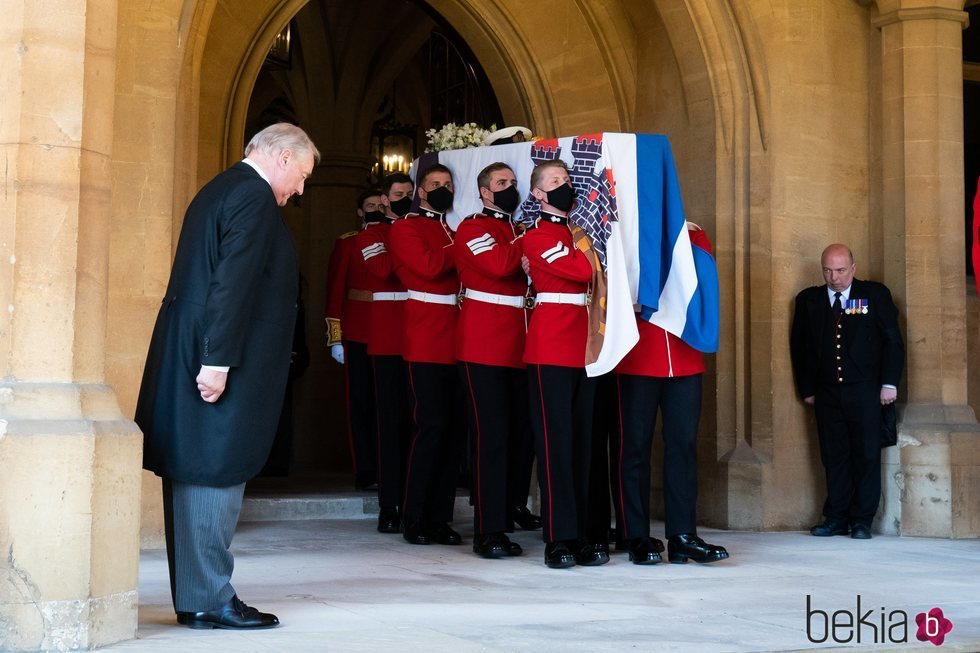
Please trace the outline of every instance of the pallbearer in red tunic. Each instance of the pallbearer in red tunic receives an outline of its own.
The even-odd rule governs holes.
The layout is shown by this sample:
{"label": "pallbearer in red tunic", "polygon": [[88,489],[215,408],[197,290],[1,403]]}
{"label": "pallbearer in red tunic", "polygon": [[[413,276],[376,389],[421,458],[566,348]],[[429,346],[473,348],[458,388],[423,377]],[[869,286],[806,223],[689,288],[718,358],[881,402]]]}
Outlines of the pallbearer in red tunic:
{"label": "pallbearer in red tunic", "polygon": [[557,160],[540,164],[533,170],[531,179],[532,193],[541,203],[542,215],[524,237],[524,250],[537,296],[537,304],[532,314],[524,355],[528,367],[531,417],[534,432],[542,506],[543,534],[546,564],[553,568],[603,564],[609,560],[606,542],[586,542],[586,519],[590,455],[590,445],[595,384],[585,373],[589,292],[594,267],[584,250],[589,248],[588,237],[574,238],[566,217],[574,202],[574,193],[565,164]]}
{"label": "pallbearer in red tunic", "polygon": [[418,178],[419,212],[397,221],[392,226],[388,248],[394,258],[396,274],[407,289],[408,299],[405,306],[405,331],[403,355],[408,367],[409,398],[415,429],[409,449],[403,505],[404,538],[412,544],[461,544],[461,536],[448,525],[452,521],[459,459],[465,444],[465,435],[453,431],[454,398],[457,390],[455,346],[459,283],[455,268],[453,233],[446,223],[445,214],[453,203],[453,179],[447,167],[437,164],[420,173]]}
{"label": "pallbearer in red tunic", "polygon": [[[325,313],[327,343],[335,360],[344,366],[348,423],[348,438],[355,474],[355,486],[361,489],[371,488],[376,482],[376,444],[377,436],[372,372],[367,352],[371,293],[366,287],[369,278],[361,257],[357,255],[355,243],[357,231],[344,234],[337,240],[328,265]],[[357,213],[362,222],[367,214],[377,212],[380,207],[380,191],[373,189],[362,193],[358,199]]]}
{"label": "pallbearer in red tunic", "polygon": [[505,163],[493,163],[480,173],[476,181],[485,210],[463,220],[457,229],[455,255],[460,281],[465,290],[457,332],[457,354],[459,370],[466,393],[466,404],[471,442],[471,491],[474,507],[474,553],[486,558],[520,555],[521,547],[506,536],[509,511],[519,507],[525,511],[533,452],[528,413],[526,369],[522,360],[527,322],[526,309],[527,278],[521,267],[522,239],[511,220],[513,212],[521,201],[514,172]]}
{"label": "pallbearer in red tunic", "polygon": [[385,178],[381,190],[382,211],[366,215],[366,228],[355,238],[354,255],[360,257],[369,276],[364,285],[372,294],[369,322],[368,349],[374,383],[377,429],[377,471],[379,507],[378,531],[386,533],[399,533],[401,524],[400,507],[403,499],[404,463],[411,428],[407,405],[407,386],[403,359],[404,307],[408,294],[395,273],[392,258],[387,248],[392,224],[408,212],[414,187],[410,177],[398,172]]}
{"label": "pallbearer in red tunic", "polygon": [[[670,562],[683,563],[689,559],[705,563],[728,558],[728,552],[722,547],[706,543],[697,536],[696,523],[697,480],[696,439],[700,414],[703,365],[702,355],[679,338],[637,316],[640,340],[616,368],[619,413],[621,417],[619,432],[620,445],[618,501],[623,515],[620,537],[627,538],[630,558],[636,564],[654,564],[661,561],[664,548],[660,540],[650,537],[650,468],[651,442],[658,409],[661,414],[664,444],[663,473],[665,524]],[[711,245],[703,230],[689,222],[689,234],[693,246],[711,252]]]}

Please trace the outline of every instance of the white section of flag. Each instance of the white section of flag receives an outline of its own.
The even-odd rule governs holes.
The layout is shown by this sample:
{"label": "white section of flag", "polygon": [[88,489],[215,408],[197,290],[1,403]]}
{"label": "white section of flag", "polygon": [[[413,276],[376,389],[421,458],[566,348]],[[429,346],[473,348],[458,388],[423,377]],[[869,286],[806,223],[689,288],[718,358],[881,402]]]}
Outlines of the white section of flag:
{"label": "white section of flag", "polygon": [[689,233],[685,226],[678,234],[672,249],[672,263],[660,299],[658,311],[650,318],[650,322],[679,337],[683,334],[687,321],[687,308],[698,286],[698,280],[692,253]]}
{"label": "white section of flag", "polygon": [[477,255],[491,250],[497,244],[494,238],[488,233],[486,233],[482,236],[469,240],[466,244],[474,255]]}
{"label": "white section of flag", "polygon": [[606,271],[607,277],[606,320],[603,344],[596,361],[586,366],[587,374],[592,377],[610,372],[640,339],[632,306],[637,298],[639,274],[638,244],[639,240],[637,168],[635,154],[635,134],[604,133],[602,162],[605,168],[613,170],[619,220],[613,223],[606,247]]}

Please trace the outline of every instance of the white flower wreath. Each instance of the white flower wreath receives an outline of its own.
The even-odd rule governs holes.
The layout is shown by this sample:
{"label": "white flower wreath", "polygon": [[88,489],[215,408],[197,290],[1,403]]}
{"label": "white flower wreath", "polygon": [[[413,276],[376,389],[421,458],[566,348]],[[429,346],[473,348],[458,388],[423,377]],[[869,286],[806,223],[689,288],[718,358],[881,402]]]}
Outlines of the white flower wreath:
{"label": "white flower wreath", "polygon": [[496,124],[491,125],[489,129],[483,129],[473,122],[460,125],[451,122],[443,126],[438,130],[433,128],[426,131],[427,143],[426,152],[434,152],[482,146],[486,136],[496,130]]}

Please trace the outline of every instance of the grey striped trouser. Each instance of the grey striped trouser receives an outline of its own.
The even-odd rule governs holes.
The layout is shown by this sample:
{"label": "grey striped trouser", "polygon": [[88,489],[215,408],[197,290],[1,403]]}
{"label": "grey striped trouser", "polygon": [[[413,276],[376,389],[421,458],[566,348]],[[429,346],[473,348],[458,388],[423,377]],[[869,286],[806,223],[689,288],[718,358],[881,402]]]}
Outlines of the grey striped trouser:
{"label": "grey striped trouser", "polygon": [[194,485],[164,478],[163,483],[164,513],[168,560],[173,601],[176,612],[194,612],[215,610],[228,602],[235,593],[230,581],[234,566],[234,558],[229,550],[241,509],[245,484],[226,487],[213,487]]}

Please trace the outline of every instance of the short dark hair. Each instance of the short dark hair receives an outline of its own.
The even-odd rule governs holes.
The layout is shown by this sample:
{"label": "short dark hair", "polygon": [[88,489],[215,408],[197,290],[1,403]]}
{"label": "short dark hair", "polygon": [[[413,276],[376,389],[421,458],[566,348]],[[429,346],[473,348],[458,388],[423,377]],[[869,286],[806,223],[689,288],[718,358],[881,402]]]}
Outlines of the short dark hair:
{"label": "short dark hair", "polygon": [[432,165],[418,176],[418,186],[423,186],[429,175],[436,173],[444,173],[449,174],[452,179],[452,173],[450,169],[444,165],[436,163]]}
{"label": "short dark hair", "polygon": [[530,181],[531,188],[538,188],[544,170],[553,167],[557,167],[568,170],[565,162],[559,159],[550,160],[537,164],[532,171]]}
{"label": "short dark hair", "polygon": [[403,173],[393,173],[383,178],[381,185],[381,193],[387,196],[394,184],[405,183],[414,184],[410,176]]}
{"label": "short dark hair", "polygon": [[513,172],[513,169],[508,164],[501,162],[495,162],[485,167],[478,175],[477,180],[478,188],[489,188],[490,180],[492,173],[501,170],[509,170]]}
{"label": "short dark hair", "polygon": [[363,205],[366,199],[373,196],[381,197],[382,193],[380,189],[372,187],[373,188],[368,188],[359,194],[357,201],[357,210],[363,210]]}

